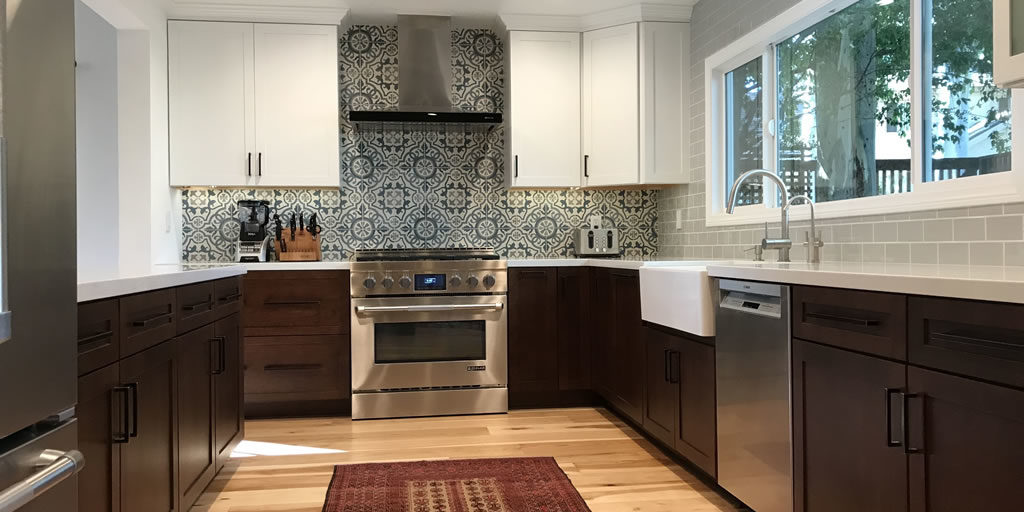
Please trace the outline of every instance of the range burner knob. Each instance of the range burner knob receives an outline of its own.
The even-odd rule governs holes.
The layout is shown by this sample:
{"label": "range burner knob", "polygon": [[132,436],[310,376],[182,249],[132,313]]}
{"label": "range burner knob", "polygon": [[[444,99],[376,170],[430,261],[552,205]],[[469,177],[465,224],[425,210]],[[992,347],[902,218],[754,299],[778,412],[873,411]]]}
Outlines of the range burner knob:
{"label": "range burner knob", "polygon": [[386,289],[390,289],[392,288],[394,284],[394,280],[390,275],[386,275],[382,280],[381,283],[382,287]]}
{"label": "range burner knob", "polygon": [[486,275],[483,279],[484,286],[488,288],[492,287],[496,284],[496,280],[494,276],[492,275]]}
{"label": "range burner knob", "polygon": [[372,275],[368,275],[363,282],[364,287],[368,289],[372,289],[376,287],[377,282],[375,277]]}
{"label": "range burner knob", "polygon": [[474,275],[470,275],[467,279],[467,285],[470,287],[474,287],[478,286],[479,282],[479,279]]}
{"label": "range burner knob", "polygon": [[403,288],[408,288],[410,287],[412,283],[411,278],[407,275],[403,275],[399,280],[399,285]]}
{"label": "range burner knob", "polygon": [[458,275],[454,275],[449,279],[448,284],[452,287],[458,287],[462,282],[462,278]]}

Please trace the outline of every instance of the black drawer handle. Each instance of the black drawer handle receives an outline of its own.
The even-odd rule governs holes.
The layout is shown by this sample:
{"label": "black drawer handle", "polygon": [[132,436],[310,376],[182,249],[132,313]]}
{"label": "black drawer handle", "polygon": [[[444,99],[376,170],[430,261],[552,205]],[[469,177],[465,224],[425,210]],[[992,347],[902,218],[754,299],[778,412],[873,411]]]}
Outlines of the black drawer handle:
{"label": "black drawer handle", "polygon": [[205,301],[193,304],[183,305],[182,309],[189,312],[194,311],[201,309],[210,309],[212,301],[209,299],[205,300]]}
{"label": "black drawer handle", "polygon": [[219,298],[218,299],[219,302],[229,302],[238,300],[243,295],[239,292],[235,292],[235,293]]}
{"label": "black drawer handle", "polygon": [[80,345],[87,345],[97,341],[112,337],[113,335],[113,330],[107,330],[86,337],[84,338],[78,339],[77,344]]}
{"label": "black drawer handle", "polygon": [[805,313],[806,317],[815,319],[864,327],[878,326],[881,322],[877,320],[857,318],[821,313]]}
{"label": "black drawer handle", "polygon": [[121,430],[112,434],[112,441],[116,444],[125,444],[129,442],[130,418],[130,400],[131,388],[127,386],[117,386],[112,389],[114,397],[121,396],[120,409],[115,409],[120,413],[119,420]]}
{"label": "black drawer handle", "polygon": [[129,438],[134,438],[138,436],[139,426],[139,391],[137,382],[126,384],[131,393],[131,426],[128,432]]}
{"label": "black drawer handle", "polygon": [[677,351],[669,351],[670,368],[669,369],[669,383],[674,384],[678,384],[681,379],[681,353]]}
{"label": "black drawer handle", "polygon": [[304,300],[282,301],[272,301],[268,300],[263,302],[265,306],[297,306],[318,305],[322,302],[318,300]]}
{"label": "black drawer handle", "polygon": [[307,364],[272,364],[263,366],[264,371],[299,371],[318,370],[323,368],[323,364],[311,363]]}
{"label": "black drawer handle", "polygon": [[154,324],[165,320],[169,323],[173,318],[173,313],[162,313],[143,320],[134,321],[130,324],[134,327],[138,327],[147,328]]}
{"label": "black drawer handle", "polygon": [[884,388],[885,398],[885,410],[886,432],[886,447],[898,447],[903,445],[902,440],[893,440],[892,427],[892,397],[897,394],[902,394],[902,390],[898,388],[889,388]]}
{"label": "black drawer handle", "polygon": [[1020,350],[1022,346],[1018,343],[1014,343],[993,339],[960,334],[953,332],[943,332],[941,333],[931,333],[930,338],[935,341],[945,342],[951,344],[968,345],[983,346],[995,349],[1004,349]]}
{"label": "black drawer handle", "polygon": [[924,449],[916,447],[911,447],[909,439],[910,425],[909,415],[908,411],[910,400],[916,398],[921,398],[921,395],[917,393],[905,393],[901,392],[902,402],[901,425],[903,431],[902,436],[902,443],[905,454],[914,454],[921,453]]}

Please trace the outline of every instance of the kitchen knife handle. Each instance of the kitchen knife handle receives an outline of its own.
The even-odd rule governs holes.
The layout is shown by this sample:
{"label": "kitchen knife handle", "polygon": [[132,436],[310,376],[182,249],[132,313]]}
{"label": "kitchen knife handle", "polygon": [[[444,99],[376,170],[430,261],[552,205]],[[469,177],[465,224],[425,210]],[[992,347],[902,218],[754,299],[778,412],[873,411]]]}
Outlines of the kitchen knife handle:
{"label": "kitchen knife handle", "polygon": [[138,436],[139,426],[139,416],[138,411],[139,397],[138,382],[128,383],[127,386],[131,393],[131,426],[127,435],[131,438],[134,438]]}
{"label": "kitchen knife handle", "polygon": [[130,397],[131,389],[126,386],[115,386],[112,391],[114,396],[120,395],[121,399],[120,404],[121,408],[117,409],[120,413],[118,420],[121,427],[120,431],[113,433],[112,438],[113,443],[118,444],[125,444],[129,442],[130,419],[129,411],[130,409]]}
{"label": "kitchen knife handle", "polygon": [[252,175],[252,154],[250,151],[247,155],[247,175],[251,177]]}

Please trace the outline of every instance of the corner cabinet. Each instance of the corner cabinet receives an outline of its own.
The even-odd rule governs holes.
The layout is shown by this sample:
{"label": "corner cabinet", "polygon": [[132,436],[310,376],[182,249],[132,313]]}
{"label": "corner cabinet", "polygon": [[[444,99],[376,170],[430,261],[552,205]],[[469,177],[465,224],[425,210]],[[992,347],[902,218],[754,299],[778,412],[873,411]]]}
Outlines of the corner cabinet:
{"label": "corner cabinet", "polygon": [[506,130],[507,166],[506,183],[510,188],[551,187],[579,187],[581,174],[580,143],[580,34],[575,32],[552,32],[510,31],[507,38],[506,67],[509,71],[506,94],[508,113]]}
{"label": "corner cabinet", "polygon": [[184,21],[168,21],[168,43],[170,185],[174,186],[337,187],[340,183],[337,56],[337,26]]}
{"label": "corner cabinet", "polygon": [[637,22],[590,31],[583,34],[582,63],[582,105],[583,187],[677,184],[689,182],[689,23],[661,22]]}

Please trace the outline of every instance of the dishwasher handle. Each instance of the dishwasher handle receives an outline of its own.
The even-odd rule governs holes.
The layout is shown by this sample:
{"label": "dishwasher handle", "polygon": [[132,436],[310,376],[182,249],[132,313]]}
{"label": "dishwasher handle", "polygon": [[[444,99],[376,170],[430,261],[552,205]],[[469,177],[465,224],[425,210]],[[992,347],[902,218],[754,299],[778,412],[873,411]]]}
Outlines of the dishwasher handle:
{"label": "dishwasher handle", "polygon": [[44,468],[25,479],[0,492],[0,512],[13,512],[28,504],[39,496],[80,471],[85,466],[85,457],[77,450],[71,450],[64,452],[56,450],[44,450],[41,455],[37,467]]}

